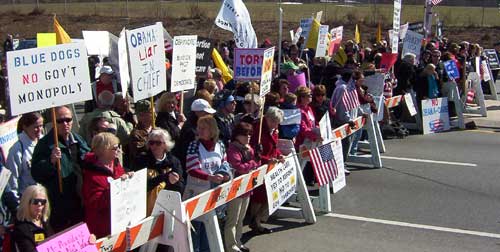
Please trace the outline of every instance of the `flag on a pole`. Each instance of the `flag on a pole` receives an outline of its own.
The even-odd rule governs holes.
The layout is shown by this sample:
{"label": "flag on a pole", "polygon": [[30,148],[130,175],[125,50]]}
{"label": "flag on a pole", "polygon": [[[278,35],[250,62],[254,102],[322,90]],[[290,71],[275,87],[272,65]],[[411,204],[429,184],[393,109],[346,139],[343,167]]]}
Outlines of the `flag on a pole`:
{"label": "flag on a pole", "polygon": [[356,23],[355,30],[355,38],[354,38],[356,43],[359,44],[361,43],[361,36],[358,25]]}
{"label": "flag on a pole", "polygon": [[379,22],[378,25],[376,37],[376,41],[377,43],[381,41],[382,41],[382,30],[381,25]]}
{"label": "flag on a pole", "polygon": [[64,29],[59,23],[55,16],[53,18],[53,22],[54,30],[56,34],[56,40],[57,44],[61,44],[70,43],[72,42],[71,39]]}
{"label": "flag on a pole", "polygon": [[234,37],[236,44],[237,48],[258,48],[257,38],[255,32],[251,23],[251,19],[248,11],[245,5],[242,0],[224,0],[217,16],[214,23],[222,29],[227,30],[233,32]]}
{"label": "flag on a pole", "polygon": [[346,110],[346,111],[350,111],[360,106],[357,90],[354,83],[350,82],[351,83],[348,83],[347,87],[342,97],[342,102]]}
{"label": "flag on a pole", "polygon": [[234,78],[233,77],[229,71],[228,67],[227,66],[219,53],[216,48],[213,48],[212,55],[212,59],[216,67],[220,69],[222,73],[222,76],[224,83],[230,82],[229,81]]}
{"label": "flag on a pole", "polygon": [[320,146],[309,151],[309,155],[313,170],[315,174],[316,180],[320,187],[331,182],[339,175],[333,151],[333,147],[334,142],[332,142],[327,144]]}
{"label": "flag on a pole", "polygon": [[433,5],[437,5],[441,2],[443,1],[441,0],[431,0],[431,1]]}

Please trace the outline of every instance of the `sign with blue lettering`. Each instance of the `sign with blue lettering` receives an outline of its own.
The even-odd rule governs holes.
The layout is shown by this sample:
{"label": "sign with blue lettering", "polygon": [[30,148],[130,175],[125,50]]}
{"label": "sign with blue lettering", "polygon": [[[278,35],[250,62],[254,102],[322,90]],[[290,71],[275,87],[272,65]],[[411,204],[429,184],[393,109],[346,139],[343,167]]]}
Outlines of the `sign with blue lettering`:
{"label": "sign with blue lettering", "polygon": [[449,60],[449,61],[444,62],[445,69],[450,79],[456,79],[460,78],[460,74],[458,69],[454,61],[453,60]]}
{"label": "sign with blue lettering", "polygon": [[424,135],[425,134],[440,132],[445,131],[450,129],[450,126],[448,110],[448,99],[445,97],[439,98],[424,100],[421,101],[422,105],[422,119]]}
{"label": "sign with blue lettering", "polygon": [[173,42],[172,67],[171,88],[171,92],[176,92],[195,88],[195,73],[196,65],[197,41],[197,35],[191,35],[187,36],[175,36]]}
{"label": "sign with blue lettering", "polygon": [[248,49],[238,48],[234,48],[234,74],[233,79],[237,81],[259,81],[261,78],[263,59],[265,48]]}
{"label": "sign with blue lettering", "polygon": [[15,51],[11,51],[7,53],[7,66],[9,77],[10,102],[12,114],[16,115],[44,109],[88,100],[92,99],[87,53],[84,43],[68,43],[49,47],[37,48]]}
{"label": "sign with blue lettering", "polygon": [[165,90],[167,85],[166,76],[164,45],[163,29],[162,22],[156,24],[132,30],[127,30],[126,33],[130,70],[130,83],[132,87],[134,102],[151,97]]}

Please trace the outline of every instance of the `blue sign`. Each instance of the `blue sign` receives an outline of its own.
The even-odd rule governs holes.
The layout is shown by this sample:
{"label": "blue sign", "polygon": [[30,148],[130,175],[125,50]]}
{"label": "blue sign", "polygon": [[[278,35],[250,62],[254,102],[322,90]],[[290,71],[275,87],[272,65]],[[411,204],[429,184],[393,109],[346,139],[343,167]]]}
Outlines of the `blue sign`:
{"label": "blue sign", "polygon": [[444,62],[444,65],[447,73],[450,79],[456,79],[460,78],[460,74],[458,69],[454,61],[453,60],[449,60],[449,61]]}

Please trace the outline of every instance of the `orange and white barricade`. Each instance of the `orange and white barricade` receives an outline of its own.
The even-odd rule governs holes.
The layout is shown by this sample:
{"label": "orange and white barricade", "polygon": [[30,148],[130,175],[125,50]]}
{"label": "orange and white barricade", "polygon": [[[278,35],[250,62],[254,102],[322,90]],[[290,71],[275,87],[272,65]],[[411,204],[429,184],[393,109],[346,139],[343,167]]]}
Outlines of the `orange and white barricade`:
{"label": "orange and white barricade", "polygon": [[475,95],[474,99],[475,103],[480,107],[478,108],[474,108],[470,107],[466,102],[466,107],[464,111],[466,113],[476,114],[480,114],[483,117],[487,117],[487,111],[485,103],[485,99],[484,94],[482,90],[481,83],[481,79],[478,73],[474,72],[471,72],[468,74],[467,81],[469,88],[470,86],[469,90],[473,90]]}
{"label": "orange and white barricade", "polygon": [[[348,136],[358,130],[362,128],[366,130],[368,134],[368,144],[370,148],[370,155],[357,155],[355,156],[347,154],[347,161],[357,163],[370,164],[377,168],[382,168],[382,163],[380,153],[379,143],[379,139],[382,139],[381,134],[378,134],[375,125],[379,123],[374,121],[373,113],[369,113],[366,119],[362,117],[355,118],[355,129],[351,130],[350,134],[343,135],[342,139]],[[351,129],[348,124],[333,130],[335,135],[339,134],[338,132],[343,132],[347,128]]]}

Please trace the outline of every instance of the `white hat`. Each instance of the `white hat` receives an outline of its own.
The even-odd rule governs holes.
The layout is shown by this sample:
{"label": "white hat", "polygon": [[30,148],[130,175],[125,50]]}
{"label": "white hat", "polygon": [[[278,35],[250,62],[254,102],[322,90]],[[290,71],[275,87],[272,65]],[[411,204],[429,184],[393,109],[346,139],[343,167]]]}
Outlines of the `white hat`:
{"label": "white hat", "polygon": [[104,65],[106,66],[102,66],[100,70],[100,74],[105,74],[112,75],[114,72],[112,68],[111,67],[111,66]]}
{"label": "white hat", "polygon": [[213,114],[217,111],[215,110],[214,110],[206,100],[202,99],[196,99],[191,105],[191,110],[194,111],[202,111],[206,112],[210,114]]}

